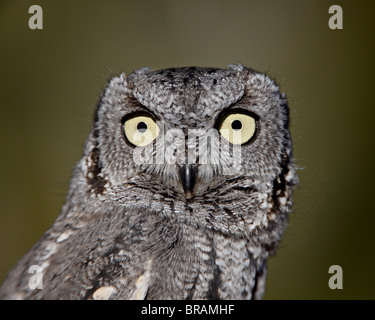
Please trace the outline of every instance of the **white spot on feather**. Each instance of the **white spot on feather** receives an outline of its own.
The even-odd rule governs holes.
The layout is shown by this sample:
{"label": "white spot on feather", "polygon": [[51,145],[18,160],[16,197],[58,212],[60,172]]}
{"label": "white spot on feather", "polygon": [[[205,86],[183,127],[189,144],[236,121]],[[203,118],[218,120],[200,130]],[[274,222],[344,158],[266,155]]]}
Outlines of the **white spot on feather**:
{"label": "white spot on feather", "polygon": [[93,299],[96,300],[108,300],[112,294],[115,290],[115,287],[111,286],[103,286],[96,290],[93,294]]}
{"label": "white spot on feather", "polygon": [[136,288],[134,292],[130,298],[130,300],[143,300],[145,297],[147,293],[149,287],[149,283],[151,272],[151,260],[146,261],[146,269],[144,273],[139,277],[138,278],[135,283]]}
{"label": "white spot on feather", "polygon": [[69,237],[73,232],[72,230],[68,230],[64,232],[57,238],[56,242],[58,243],[62,242],[67,239],[69,238]]}

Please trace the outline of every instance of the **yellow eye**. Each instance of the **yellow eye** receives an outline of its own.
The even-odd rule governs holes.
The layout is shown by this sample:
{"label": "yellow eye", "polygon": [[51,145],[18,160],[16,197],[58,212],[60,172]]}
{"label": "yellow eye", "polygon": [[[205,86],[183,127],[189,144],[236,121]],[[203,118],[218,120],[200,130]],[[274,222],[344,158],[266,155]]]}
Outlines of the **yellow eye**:
{"label": "yellow eye", "polygon": [[255,133],[256,126],[255,119],[249,115],[245,113],[239,112],[241,111],[237,111],[228,114],[224,116],[219,127],[219,132],[226,140],[235,145],[243,144],[247,142],[252,138]]}
{"label": "yellow eye", "polygon": [[136,146],[140,146],[142,147],[147,145],[156,139],[160,131],[160,130],[154,118],[147,114],[137,114],[130,117],[125,121],[124,126],[124,132],[126,137],[130,143]]}

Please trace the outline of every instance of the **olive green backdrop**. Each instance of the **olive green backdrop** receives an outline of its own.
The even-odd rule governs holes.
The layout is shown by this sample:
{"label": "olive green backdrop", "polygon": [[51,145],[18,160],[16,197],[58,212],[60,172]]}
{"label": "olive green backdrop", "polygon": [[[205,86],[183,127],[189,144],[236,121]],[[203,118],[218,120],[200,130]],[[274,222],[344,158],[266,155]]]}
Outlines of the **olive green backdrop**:
{"label": "olive green backdrop", "polygon": [[[276,256],[269,259],[269,273],[265,299],[375,299],[375,255],[373,235],[375,226],[374,183],[374,28],[375,11],[370,1],[266,0],[252,1],[68,1],[19,0],[0,2],[0,82],[1,88],[0,125],[0,281],[21,256],[36,242],[55,220],[64,201],[74,164],[80,158],[82,145],[89,131],[96,102],[109,77],[146,66],[154,69],[195,65],[218,67],[239,63],[266,72],[278,82],[289,98],[296,161],[299,166],[300,186],[295,193],[295,204],[290,221],[290,225]],[[344,12],[344,30],[330,30],[328,26],[328,8],[334,4],[340,4]],[[30,30],[28,26],[28,9],[33,3],[43,7],[44,30]],[[330,290],[328,286],[328,268],[335,263],[343,268],[344,290]]]}

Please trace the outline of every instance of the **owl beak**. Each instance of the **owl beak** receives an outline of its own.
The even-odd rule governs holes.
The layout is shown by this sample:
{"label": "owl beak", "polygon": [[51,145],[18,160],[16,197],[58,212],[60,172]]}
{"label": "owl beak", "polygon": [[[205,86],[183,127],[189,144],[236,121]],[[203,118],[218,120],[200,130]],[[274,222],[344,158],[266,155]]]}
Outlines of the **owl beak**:
{"label": "owl beak", "polygon": [[190,199],[193,195],[193,190],[196,180],[196,173],[197,169],[195,165],[189,164],[185,164],[187,165],[182,165],[180,168],[180,178],[182,185],[184,189],[186,199]]}

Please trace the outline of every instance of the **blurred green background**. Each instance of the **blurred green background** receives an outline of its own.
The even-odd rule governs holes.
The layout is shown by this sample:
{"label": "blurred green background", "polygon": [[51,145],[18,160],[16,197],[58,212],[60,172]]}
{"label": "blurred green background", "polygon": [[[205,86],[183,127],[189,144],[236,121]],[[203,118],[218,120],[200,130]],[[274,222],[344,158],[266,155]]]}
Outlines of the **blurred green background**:
{"label": "blurred green background", "polygon": [[[0,130],[1,147],[0,168],[0,281],[21,256],[36,242],[55,220],[65,199],[73,166],[80,157],[83,143],[89,131],[96,102],[109,77],[146,66],[154,69],[195,65],[218,67],[239,63],[266,72],[278,82],[289,98],[296,161],[299,166],[300,186],[295,193],[295,204],[289,227],[276,256],[269,260],[269,272],[265,299],[375,299],[375,253],[374,246],[375,210],[371,199],[374,195],[374,59],[374,7],[370,1],[265,0],[249,1],[87,1],[46,1],[2,1],[0,5],[0,83],[1,87]],[[328,26],[328,8],[334,4],[340,4],[344,12],[344,30],[331,30]],[[30,30],[28,9],[33,3],[43,7],[44,30]],[[343,290],[330,290],[328,268],[336,263],[343,268]]]}

